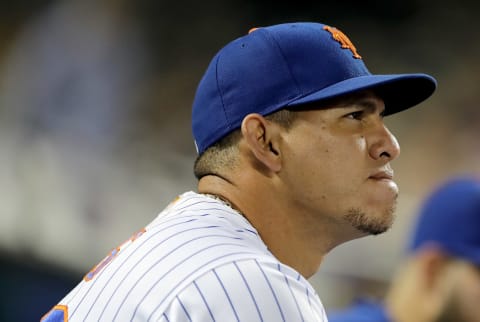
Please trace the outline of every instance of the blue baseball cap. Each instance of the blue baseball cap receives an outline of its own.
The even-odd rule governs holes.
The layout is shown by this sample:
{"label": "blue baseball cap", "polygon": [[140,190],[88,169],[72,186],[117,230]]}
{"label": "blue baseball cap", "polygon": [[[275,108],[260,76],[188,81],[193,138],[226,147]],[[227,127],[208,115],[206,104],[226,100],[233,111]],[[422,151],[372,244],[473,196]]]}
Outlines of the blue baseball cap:
{"label": "blue baseball cap", "polygon": [[427,244],[431,243],[438,246],[449,255],[469,261],[476,265],[480,265],[480,178],[462,177],[457,177],[449,180],[437,188],[426,200],[420,212],[411,240],[409,248],[412,252]]}
{"label": "blue baseball cap", "polygon": [[195,95],[192,112],[192,129],[198,153],[202,153],[213,144],[231,132],[239,128],[245,116],[251,113],[267,115],[284,108],[325,100],[372,88],[384,101],[386,105],[385,115],[392,114],[411,107],[428,98],[436,88],[435,78],[425,74],[407,74],[373,75],[369,72],[356,48],[346,35],[336,28],[319,23],[307,22],[298,22],[256,28],[246,35],[231,42],[224,47],[214,56],[200,82]]}

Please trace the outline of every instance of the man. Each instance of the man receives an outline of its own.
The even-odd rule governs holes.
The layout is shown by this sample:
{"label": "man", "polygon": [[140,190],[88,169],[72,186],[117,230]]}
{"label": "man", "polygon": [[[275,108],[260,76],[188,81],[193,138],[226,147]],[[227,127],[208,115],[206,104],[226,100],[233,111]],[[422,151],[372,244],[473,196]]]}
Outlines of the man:
{"label": "man", "polygon": [[480,178],[458,177],[451,179],[435,190],[425,203],[420,213],[409,247],[409,256],[399,270],[393,281],[383,304],[370,301],[361,302],[347,309],[329,314],[330,322],[449,322],[480,322]]}
{"label": "man", "polygon": [[420,103],[433,93],[437,82],[425,74],[373,75],[367,70],[358,51],[346,36],[335,28],[318,23],[289,23],[256,29],[226,45],[212,60],[198,87],[193,106],[192,128],[199,155],[193,168],[198,179],[198,191],[183,194],[142,231],[116,249],[87,275],[82,283],[45,317],[46,322],[68,315],[70,320],[239,321],[327,321],[323,307],[316,293],[306,279],[317,271],[324,255],[332,248],[348,240],[385,231],[390,225],[398,191],[389,162],[399,155],[399,144],[383,123],[383,116],[395,113]]}

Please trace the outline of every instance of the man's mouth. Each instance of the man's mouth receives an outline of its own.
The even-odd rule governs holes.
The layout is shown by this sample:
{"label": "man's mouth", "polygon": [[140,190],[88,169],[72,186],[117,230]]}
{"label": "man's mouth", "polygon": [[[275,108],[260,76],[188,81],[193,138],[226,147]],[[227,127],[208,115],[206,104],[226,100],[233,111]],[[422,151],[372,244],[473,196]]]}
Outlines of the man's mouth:
{"label": "man's mouth", "polygon": [[393,180],[394,174],[392,170],[381,170],[383,171],[379,171],[373,174],[369,177],[370,179],[379,180]]}

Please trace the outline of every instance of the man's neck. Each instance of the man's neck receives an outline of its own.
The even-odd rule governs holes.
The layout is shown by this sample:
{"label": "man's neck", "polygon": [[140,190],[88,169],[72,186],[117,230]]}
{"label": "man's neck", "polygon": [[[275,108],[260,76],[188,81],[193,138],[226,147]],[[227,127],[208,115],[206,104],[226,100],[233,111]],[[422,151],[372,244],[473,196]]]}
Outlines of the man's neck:
{"label": "man's neck", "polygon": [[[229,181],[216,176],[206,176],[199,181],[198,188],[199,193],[214,195],[228,203],[232,208],[240,212],[255,228],[259,233],[261,238],[273,255],[283,263],[290,266],[307,278],[311,276],[317,272],[324,256],[334,247],[344,241],[339,242],[334,233],[342,230],[337,227],[331,227],[336,224],[327,219],[323,223],[317,217],[312,225],[307,218],[314,218],[310,215],[302,214],[289,199],[286,193],[284,195],[269,183],[270,181],[259,178],[248,178],[248,174],[242,173],[242,179]],[[256,184],[248,184],[252,181]]]}

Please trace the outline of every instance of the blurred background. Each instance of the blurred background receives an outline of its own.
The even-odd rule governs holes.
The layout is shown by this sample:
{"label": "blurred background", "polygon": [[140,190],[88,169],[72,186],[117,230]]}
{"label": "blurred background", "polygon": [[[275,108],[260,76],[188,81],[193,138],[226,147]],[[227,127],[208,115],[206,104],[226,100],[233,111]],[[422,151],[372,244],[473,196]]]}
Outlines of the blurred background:
{"label": "blurred background", "polygon": [[370,70],[375,73],[425,72],[435,76],[440,84],[436,94],[422,106],[386,119],[387,124],[401,142],[402,154],[393,164],[401,193],[394,228],[382,236],[361,239],[340,246],[326,257],[320,272],[311,279],[327,309],[342,308],[360,293],[376,297],[382,295],[402,256],[412,222],[420,203],[433,187],[452,175],[480,173],[480,62],[480,3],[472,0],[441,1],[425,0],[305,1],[255,1],[251,0],[166,2],[161,0],[0,0],[0,321],[37,321],[80,280],[84,274],[113,248],[151,220],[178,194],[196,187],[192,166],[196,155],[190,129],[190,108],[196,86],[210,60],[218,49],[232,39],[245,34],[251,27],[294,21],[316,21],[330,24],[344,31],[353,41]]}

